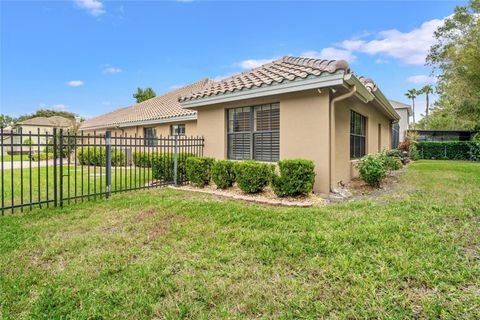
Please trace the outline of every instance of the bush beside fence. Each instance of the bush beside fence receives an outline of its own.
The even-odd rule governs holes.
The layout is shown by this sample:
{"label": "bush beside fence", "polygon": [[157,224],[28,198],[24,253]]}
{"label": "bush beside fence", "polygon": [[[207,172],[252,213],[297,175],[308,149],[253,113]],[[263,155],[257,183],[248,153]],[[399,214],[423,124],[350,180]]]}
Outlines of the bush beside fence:
{"label": "bush beside fence", "polygon": [[480,161],[480,141],[445,141],[443,142],[418,142],[417,147],[419,154],[420,159],[450,160],[459,160],[476,161]]}

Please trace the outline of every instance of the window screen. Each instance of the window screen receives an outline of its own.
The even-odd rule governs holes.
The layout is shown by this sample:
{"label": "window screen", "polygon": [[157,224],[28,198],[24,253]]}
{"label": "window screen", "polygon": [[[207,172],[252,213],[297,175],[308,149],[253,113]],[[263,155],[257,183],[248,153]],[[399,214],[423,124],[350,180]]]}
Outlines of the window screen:
{"label": "window screen", "polygon": [[170,135],[173,136],[182,136],[186,134],[185,124],[180,124],[176,125],[171,125],[170,128]]}
{"label": "window screen", "polygon": [[145,146],[156,146],[157,144],[156,128],[144,128],[144,142]]}

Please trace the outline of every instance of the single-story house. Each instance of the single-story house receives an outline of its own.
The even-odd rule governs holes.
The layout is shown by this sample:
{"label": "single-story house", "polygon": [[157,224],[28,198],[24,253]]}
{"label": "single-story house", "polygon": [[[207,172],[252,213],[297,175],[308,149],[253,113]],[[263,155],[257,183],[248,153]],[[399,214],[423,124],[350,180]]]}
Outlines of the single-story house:
{"label": "single-story house", "polygon": [[[175,134],[182,130],[188,135],[202,135],[205,139],[204,155],[220,159],[246,160],[251,159],[262,161],[275,162],[282,159],[301,158],[314,161],[317,175],[314,188],[316,192],[329,193],[356,175],[354,163],[365,154],[377,152],[391,148],[392,125],[401,118],[391,104],[372,80],[355,75],[346,60],[325,60],[287,56],[240,74],[218,81],[204,80],[130,107],[118,110],[84,122],[81,129],[102,131],[108,129],[141,136]],[[178,129],[177,125],[182,125],[184,129]]]}
{"label": "single-story house", "polygon": [[410,124],[410,117],[413,115],[412,108],[409,104],[407,104],[393,100],[389,100],[391,104],[399,115],[401,119],[393,126],[394,132],[398,134],[398,139],[393,141],[392,142],[393,147],[397,147],[398,143],[403,142],[406,136],[406,133],[409,128]]}
{"label": "single-story house", "polygon": [[201,89],[212,84],[214,82],[208,79],[204,79],[192,84],[174,90],[167,93],[133,105],[113,111],[85,121],[81,124],[80,129],[86,134],[90,133],[103,134],[106,130],[110,130],[112,134],[142,137],[146,139],[153,136],[186,135],[197,135],[197,111],[182,108],[178,100],[179,97]]}
{"label": "single-story house", "polygon": [[[29,139],[33,146],[38,143],[46,145],[47,141],[45,134],[53,134],[53,130],[54,128],[67,130],[72,128],[76,125],[76,120],[70,119],[60,116],[52,116],[50,117],[35,117],[23,121],[17,122],[11,127],[10,132],[13,132],[14,134],[23,133],[22,141],[20,141],[20,136],[13,136],[13,144],[27,143]],[[8,146],[11,145],[10,136],[6,135],[6,132],[4,128],[4,138],[3,142],[4,146],[4,153],[8,154],[12,153],[12,148]],[[21,151],[19,146],[13,146],[13,154],[17,154]],[[22,153],[29,152],[29,148],[24,145]],[[32,151],[37,151],[37,147],[32,147]],[[40,149],[42,152],[45,147],[41,145]],[[40,134],[40,138],[38,138],[38,134]]]}

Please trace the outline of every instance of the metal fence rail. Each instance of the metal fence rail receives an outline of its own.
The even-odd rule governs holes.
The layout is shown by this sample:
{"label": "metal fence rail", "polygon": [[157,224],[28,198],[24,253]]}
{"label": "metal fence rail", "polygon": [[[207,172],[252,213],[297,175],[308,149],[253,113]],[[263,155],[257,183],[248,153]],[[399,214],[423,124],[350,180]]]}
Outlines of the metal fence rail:
{"label": "metal fence rail", "polygon": [[5,133],[0,128],[1,210],[3,216],[7,210],[13,214],[16,208],[22,211],[39,207],[62,206],[67,203],[74,203],[88,199],[102,197],[108,198],[112,193],[151,188],[173,184],[182,184],[186,182],[185,170],[186,160],[189,156],[203,156],[204,139],[200,137],[174,136],[152,138],[133,135],[112,134],[108,131],[104,134],[65,131],[54,129],[52,133],[38,131],[34,133],[13,132]]}

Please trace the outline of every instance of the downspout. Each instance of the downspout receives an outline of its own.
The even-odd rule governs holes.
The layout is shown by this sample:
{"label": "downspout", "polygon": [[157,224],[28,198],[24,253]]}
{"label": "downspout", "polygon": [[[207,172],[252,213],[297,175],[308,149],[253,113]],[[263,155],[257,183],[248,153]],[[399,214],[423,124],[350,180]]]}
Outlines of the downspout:
{"label": "downspout", "polygon": [[335,143],[334,139],[335,127],[335,103],[342,100],[346,99],[354,95],[357,90],[357,86],[353,85],[349,92],[334,98],[330,101],[329,112],[330,127],[329,134],[329,179],[330,191],[333,191],[335,187],[333,181],[333,174],[335,159],[334,160],[335,150]]}

